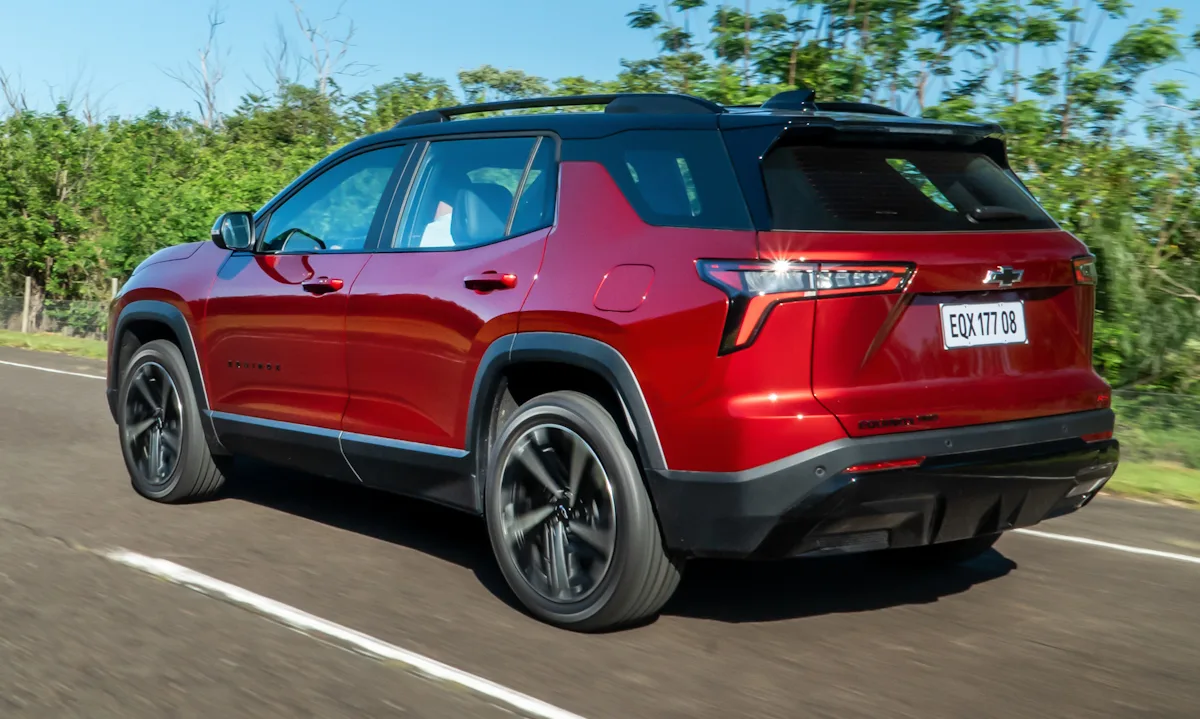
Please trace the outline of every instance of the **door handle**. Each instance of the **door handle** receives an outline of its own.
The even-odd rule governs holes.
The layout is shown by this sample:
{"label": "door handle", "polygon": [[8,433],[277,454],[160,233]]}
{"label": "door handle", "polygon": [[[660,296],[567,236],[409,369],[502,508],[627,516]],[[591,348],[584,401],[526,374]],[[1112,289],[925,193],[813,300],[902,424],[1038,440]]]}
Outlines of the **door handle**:
{"label": "door handle", "polygon": [[464,277],[464,286],[477,292],[488,292],[496,290],[513,289],[517,284],[517,275],[509,273],[499,273],[495,271],[487,271],[480,274]]}
{"label": "door handle", "polygon": [[308,280],[302,283],[302,290],[316,295],[320,295],[341,290],[344,286],[343,279],[331,278],[325,276],[320,277]]}

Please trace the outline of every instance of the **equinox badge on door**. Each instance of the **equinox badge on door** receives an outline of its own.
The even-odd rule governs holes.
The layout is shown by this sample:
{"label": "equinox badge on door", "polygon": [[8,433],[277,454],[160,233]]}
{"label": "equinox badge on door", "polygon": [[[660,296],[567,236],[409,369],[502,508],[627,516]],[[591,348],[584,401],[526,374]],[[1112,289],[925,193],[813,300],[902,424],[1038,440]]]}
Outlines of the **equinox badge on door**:
{"label": "equinox badge on door", "polygon": [[1021,281],[1025,270],[1015,270],[1011,267],[1005,266],[999,266],[995,269],[989,270],[985,276],[984,283],[987,284],[998,283],[1001,288],[1008,288]]}

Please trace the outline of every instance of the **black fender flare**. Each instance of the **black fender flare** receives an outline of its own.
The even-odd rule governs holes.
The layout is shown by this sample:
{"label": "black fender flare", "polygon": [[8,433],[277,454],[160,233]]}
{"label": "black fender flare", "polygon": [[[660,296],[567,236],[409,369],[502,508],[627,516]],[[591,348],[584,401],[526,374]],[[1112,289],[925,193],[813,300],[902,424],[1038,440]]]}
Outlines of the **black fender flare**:
{"label": "black fender flare", "polygon": [[628,362],[618,350],[599,340],[575,334],[554,332],[523,332],[498,338],[485,351],[475,376],[467,418],[467,432],[468,449],[477,443],[498,389],[500,375],[507,366],[530,361],[549,361],[572,365],[594,372],[609,383],[619,398],[636,441],[642,466],[648,470],[665,470],[667,466],[654,422],[637,378]]}
{"label": "black fender flare", "polygon": [[[138,321],[149,321],[163,325],[173,332],[185,362],[202,419],[203,430],[210,447],[220,453],[221,446],[208,412],[209,406],[206,387],[191,327],[181,310],[171,303],[160,300],[138,300],[130,303],[122,309],[116,320],[109,349],[109,367],[115,367],[118,360],[113,354],[120,351],[122,337],[132,323]],[[116,418],[116,396],[119,385],[122,368],[117,367],[117,371],[109,373],[107,395],[112,413]]]}

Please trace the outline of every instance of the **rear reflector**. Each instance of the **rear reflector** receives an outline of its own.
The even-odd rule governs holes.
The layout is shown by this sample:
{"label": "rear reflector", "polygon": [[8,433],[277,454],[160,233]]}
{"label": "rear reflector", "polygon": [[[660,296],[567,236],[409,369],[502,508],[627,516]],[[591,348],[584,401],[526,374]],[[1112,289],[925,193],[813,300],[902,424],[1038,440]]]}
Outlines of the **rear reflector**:
{"label": "rear reflector", "polygon": [[866,463],[851,466],[842,471],[845,473],[865,473],[897,469],[917,467],[921,465],[926,458],[922,456],[913,458]]}
{"label": "rear reflector", "polygon": [[1113,436],[1113,431],[1109,430],[1109,431],[1087,434],[1083,435],[1082,438],[1085,442],[1097,442],[1111,439]]}
{"label": "rear reflector", "polygon": [[729,310],[720,349],[722,355],[745,347],[752,343],[770,311],[775,305],[784,302],[838,296],[900,292],[905,288],[913,272],[912,264],[896,263],[828,263],[810,262],[699,260],[696,267],[702,279],[724,291],[730,297]]}

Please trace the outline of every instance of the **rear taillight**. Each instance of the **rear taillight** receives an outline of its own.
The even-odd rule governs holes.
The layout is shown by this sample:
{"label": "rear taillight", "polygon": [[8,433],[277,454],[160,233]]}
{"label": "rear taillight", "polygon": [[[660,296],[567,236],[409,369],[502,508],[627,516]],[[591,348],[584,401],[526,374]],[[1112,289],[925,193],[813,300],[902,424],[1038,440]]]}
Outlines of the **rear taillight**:
{"label": "rear taillight", "polygon": [[725,354],[745,347],[752,343],[770,311],[775,305],[784,302],[836,296],[900,292],[907,284],[913,270],[912,264],[894,263],[831,263],[809,262],[699,260],[696,265],[702,279],[726,292],[730,299],[728,314],[720,353]]}
{"label": "rear taillight", "polygon": [[1095,285],[1097,278],[1097,274],[1096,261],[1094,256],[1078,257],[1073,260],[1075,279],[1077,284],[1086,285]]}

